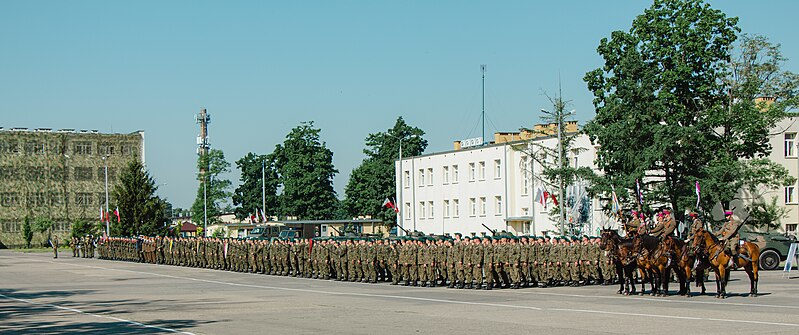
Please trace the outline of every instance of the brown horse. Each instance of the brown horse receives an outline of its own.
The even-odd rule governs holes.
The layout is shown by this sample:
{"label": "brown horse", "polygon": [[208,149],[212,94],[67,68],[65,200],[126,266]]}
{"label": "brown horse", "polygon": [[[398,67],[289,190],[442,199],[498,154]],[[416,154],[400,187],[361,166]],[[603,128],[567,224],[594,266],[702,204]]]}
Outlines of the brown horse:
{"label": "brown horse", "polygon": [[626,239],[621,237],[616,230],[608,229],[601,229],[600,249],[607,252],[615,268],[620,285],[620,289],[616,293],[627,295],[636,293],[635,283],[633,275],[636,266],[635,255],[631,239]]}
{"label": "brown horse", "polygon": [[693,245],[696,249],[697,257],[701,253],[706,256],[708,261],[716,276],[717,289],[717,293],[716,297],[722,299],[726,297],[726,286],[729,280],[729,265],[735,265],[744,268],[750,279],[750,290],[749,297],[755,297],[759,294],[757,293],[758,271],[758,262],[760,254],[759,247],[751,242],[744,242],[742,246],[730,246],[738,249],[741,256],[735,259],[725,251],[725,245],[718,240],[714,235],[703,229],[698,232],[694,238]]}
{"label": "brown horse", "polygon": [[[686,285],[681,288],[680,294],[690,298],[691,294],[690,283],[692,278],[696,278],[695,279],[697,287],[701,286],[701,294],[704,294],[706,290],[704,283],[704,270],[707,268],[704,262],[697,257],[697,255],[690,252],[691,250],[688,244],[683,244],[674,270],[680,276],[681,272],[685,279]],[[694,270],[696,273],[695,277],[693,274]]]}

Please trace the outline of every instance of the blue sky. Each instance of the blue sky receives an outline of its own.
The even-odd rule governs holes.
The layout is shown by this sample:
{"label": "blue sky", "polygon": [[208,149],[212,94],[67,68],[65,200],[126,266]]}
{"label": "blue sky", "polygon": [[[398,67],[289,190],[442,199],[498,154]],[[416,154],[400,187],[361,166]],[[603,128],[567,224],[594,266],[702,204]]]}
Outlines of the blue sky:
{"label": "blue sky", "polygon": [[[189,207],[195,195],[195,138],[199,131],[192,117],[204,106],[211,113],[210,138],[213,147],[223,150],[234,171],[228,177],[238,184],[234,162],[248,152],[269,153],[299,122],[313,120],[322,130],[321,136],[334,153],[334,163],[341,173],[334,180],[340,198],[351,170],[361,162],[365,135],[390,128],[398,115],[427,132],[428,152],[451,149],[453,140],[480,136],[480,64],[487,64],[486,87],[487,133],[515,130],[538,122],[538,109],[551,107],[543,93],[556,94],[560,77],[564,97],[571,100],[581,123],[593,116],[591,96],[581,77],[602,63],[595,51],[600,39],[615,30],[628,30],[634,17],[651,5],[651,1],[93,1],[1,1],[0,5],[0,127],[97,129],[104,132],[146,131],[147,167],[160,185],[159,193],[178,207]],[[765,35],[782,46],[789,70],[799,73],[799,45],[793,24],[799,1],[710,1],[730,16],[738,16],[743,32]]]}

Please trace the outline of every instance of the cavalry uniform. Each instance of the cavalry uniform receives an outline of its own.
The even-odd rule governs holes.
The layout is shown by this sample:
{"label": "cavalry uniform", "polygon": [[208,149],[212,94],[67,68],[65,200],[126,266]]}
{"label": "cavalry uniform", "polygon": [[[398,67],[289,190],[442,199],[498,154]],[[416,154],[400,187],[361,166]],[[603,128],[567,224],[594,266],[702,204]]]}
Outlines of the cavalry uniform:
{"label": "cavalry uniform", "polygon": [[716,236],[722,241],[725,241],[726,247],[731,251],[732,255],[738,255],[738,244],[740,240],[740,237],[738,233],[738,229],[742,223],[734,219],[731,212],[726,212],[728,221],[722,226],[720,230],[716,232]]}

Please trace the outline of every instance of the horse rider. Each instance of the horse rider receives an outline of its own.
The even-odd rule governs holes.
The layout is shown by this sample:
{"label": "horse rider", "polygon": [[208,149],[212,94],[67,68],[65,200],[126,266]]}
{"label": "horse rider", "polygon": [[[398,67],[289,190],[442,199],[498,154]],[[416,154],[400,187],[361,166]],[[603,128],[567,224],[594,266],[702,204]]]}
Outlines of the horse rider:
{"label": "horse rider", "polygon": [[638,214],[635,210],[631,211],[632,218],[626,221],[625,222],[624,226],[628,236],[630,236],[637,232],[641,224],[641,220],[639,219]]}
{"label": "horse rider", "polygon": [[649,224],[646,217],[643,213],[640,213],[639,216],[640,225],[638,227],[638,232],[637,230],[638,235],[645,235],[649,233]]}
{"label": "horse rider", "polygon": [[690,211],[689,216],[692,220],[692,221],[686,241],[690,241],[700,230],[704,229],[704,223],[698,218],[698,214],[695,212],[691,212]]}
{"label": "horse rider", "polygon": [[718,237],[719,241],[723,243],[725,248],[725,252],[729,252],[733,259],[733,264],[735,264],[738,256],[738,246],[740,239],[738,232],[738,228],[743,224],[733,216],[733,211],[728,210],[724,213],[727,220],[719,230],[714,234]]}
{"label": "horse rider", "polygon": [[661,212],[657,214],[657,219],[656,224],[649,233],[650,235],[655,237],[662,238],[663,235],[664,237],[665,225],[664,214],[665,213]]}
{"label": "horse rider", "polygon": [[665,209],[662,211],[664,219],[663,217],[664,226],[663,231],[661,236],[661,240],[665,239],[665,238],[673,236],[673,234],[677,227],[676,221],[669,210]]}

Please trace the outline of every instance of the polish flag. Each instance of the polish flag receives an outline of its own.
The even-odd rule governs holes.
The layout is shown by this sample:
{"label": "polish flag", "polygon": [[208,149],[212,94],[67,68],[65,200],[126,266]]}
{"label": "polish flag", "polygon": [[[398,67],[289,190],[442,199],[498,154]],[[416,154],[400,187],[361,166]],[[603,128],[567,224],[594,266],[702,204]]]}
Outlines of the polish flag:
{"label": "polish flag", "polygon": [[121,218],[120,213],[118,207],[116,207],[114,213],[117,219],[118,224],[119,223],[121,222]]}
{"label": "polish flag", "polygon": [[397,212],[399,211],[394,204],[389,198],[386,198],[383,203],[381,207],[385,207],[393,209]]}

